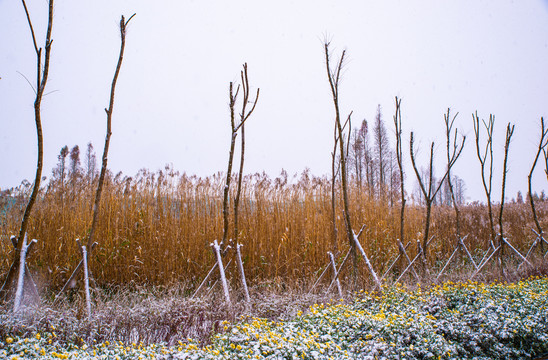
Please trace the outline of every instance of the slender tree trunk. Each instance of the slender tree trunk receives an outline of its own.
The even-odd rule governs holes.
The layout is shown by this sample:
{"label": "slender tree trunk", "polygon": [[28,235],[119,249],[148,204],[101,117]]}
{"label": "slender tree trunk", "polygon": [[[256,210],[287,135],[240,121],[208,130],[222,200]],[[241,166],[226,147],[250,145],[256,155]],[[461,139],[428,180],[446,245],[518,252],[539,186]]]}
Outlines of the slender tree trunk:
{"label": "slender tree trunk", "polygon": [[[87,247],[87,257],[86,262],[89,262],[89,257],[93,248],[95,231],[98,220],[99,208],[104,181],[107,171],[108,155],[111,133],[112,135],[111,127],[115,93],[115,88],[122,64],[125,47],[126,26],[135,15],[134,13],[126,22],[124,16],[121,16],[120,25],[121,43],[118,61],[111,85],[109,107],[105,109],[107,117],[107,125],[105,141],[102,159],[102,165],[100,175],[98,180],[98,184],[92,209],[92,221],[88,238]],[[56,298],[74,281],[82,269],[85,261],[81,260],[62,289],[58,294]]]}
{"label": "slender tree trunk", "polygon": [[[335,71],[332,75],[329,62],[329,43],[324,44],[327,75],[330,85],[335,111],[335,122],[337,129],[339,140],[339,144],[341,172],[341,182],[343,197],[344,217],[348,242],[352,250],[354,262],[354,273],[356,273],[357,267],[357,255],[356,248],[349,209],[348,191],[345,147],[344,140],[343,127],[341,121],[339,108],[338,89],[338,83],[340,78],[340,74],[345,55],[345,51],[343,51]],[[350,119],[351,114],[347,117]]]}
{"label": "slender tree trunk", "polygon": [[53,19],[53,0],[49,0],[48,13],[48,21],[45,45],[44,64],[42,69],[42,48],[38,48],[31,19],[25,1],[22,0],[32,37],[37,58],[36,91],[36,96],[34,104],[34,110],[37,135],[38,155],[33,189],[22,219],[16,248],[14,254],[14,259],[0,291],[0,301],[3,301],[9,294],[11,285],[15,279],[15,276],[20,263],[20,256],[24,241],[23,240],[27,232],[28,224],[31,212],[39,191],[43,165],[43,139],[41,119],[41,103],[45,88],[48,79],[50,59],[51,47],[52,42],[51,38]]}
{"label": "slender tree trunk", "polygon": [[543,235],[543,230],[539,222],[536,210],[534,201],[532,195],[532,178],[534,170],[541,152],[546,148],[548,142],[545,142],[545,139],[548,134],[548,130],[545,129],[545,125],[543,117],[541,117],[541,137],[539,143],[537,152],[535,156],[534,161],[528,176],[528,196],[534,220],[540,238],[540,244],[541,254],[544,254],[544,247],[542,239]]}

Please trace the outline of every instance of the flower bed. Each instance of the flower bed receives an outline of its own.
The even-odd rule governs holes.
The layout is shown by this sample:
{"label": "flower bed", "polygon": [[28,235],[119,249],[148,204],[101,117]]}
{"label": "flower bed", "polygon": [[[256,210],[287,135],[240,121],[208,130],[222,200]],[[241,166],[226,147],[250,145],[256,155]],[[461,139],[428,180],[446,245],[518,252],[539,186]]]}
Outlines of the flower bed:
{"label": "flower bed", "polygon": [[488,285],[474,282],[460,283],[447,283],[424,290],[420,288],[411,291],[399,286],[385,289],[384,293],[360,293],[352,303],[320,304],[312,306],[306,314],[300,314],[292,320],[275,322],[257,318],[250,318],[237,324],[225,324],[222,332],[214,336],[210,345],[201,347],[191,340],[176,346],[129,344],[119,342],[81,345],[62,345],[56,339],[55,330],[27,338],[8,337],[0,340],[0,356],[9,359],[38,358],[53,359],[57,358],[74,359],[92,358],[125,359],[153,358],[160,359],[345,359],[459,359],[467,358],[488,359],[512,359],[532,358],[548,351],[548,278],[533,278],[510,284],[497,283]]}

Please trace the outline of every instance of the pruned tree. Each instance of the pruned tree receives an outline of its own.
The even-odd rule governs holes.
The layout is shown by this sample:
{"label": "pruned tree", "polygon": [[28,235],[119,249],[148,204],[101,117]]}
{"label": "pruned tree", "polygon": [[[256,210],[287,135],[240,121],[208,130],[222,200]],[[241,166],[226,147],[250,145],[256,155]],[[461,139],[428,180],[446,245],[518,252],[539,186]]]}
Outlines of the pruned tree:
{"label": "pruned tree", "polygon": [[472,114],[474,127],[476,151],[481,167],[481,175],[483,187],[486,195],[488,210],[490,229],[490,243],[494,250],[494,243],[496,236],[491,198],[492,188],[493,166],[493,132],[495,119],[494,115],[490,114],[489,121],[482,120],[486,134],[486,139],[483,151],[480,149],[481,135],[480,121],[476,111],[476,114]]}
{"label": "pruned tree", "polygon": [[[17,270],[20,267],[22,250],[26,247],[25,241],[30,215],[39,191],[43,165],[43,140],[41,114],[41,103],[45,88],[47,83],[49,71],[52,40],[51,38],[53,21],[53,0],[49,0],[48,5],[48,21],[46,34],[44,48],[39,48],[30,16],[25,0],[21,0],[24,8],[27,20],[31,33],[37,60],[36,86],[35,91],[36,95],[34,103],[34,113],[37,136],[38,152],[36,170],[33,189],[23,215],[18,236],[15,240],[16,244],[14,254],[14,258],[1,289],[0,290],[0,301],[4,301],[8,296],[11,290]],[[19,282],[18,287],[22,287],[23,283]],[[21,267],[20,272],[24,272],[24,267]],[[25,278],[19,275],[20,280]]]}
{"label": "pruned tree", "polygon": [[395,103],[396,107],[395,114],[393,117],[395,130],[396,140],[396,158],[398,166],[400,179],[400,196],[401,194],[400,203],[400,235],[398,245],[399,253],[402,260],[405,252],[403,248],[400,244],[405,242],[405,209],[406,203],[404,181],[405,176],[403,164],[402,141],[401,109],[401,99],[395,98]]}
{"label": "pruned tree", "polygon": [[339,147],[340,159],[340,174],[343,200],[344,216],[346,230],[348,241],[352,251],[354,262],[354,272],[357,267],[357,254],[355,245],[352,224],[349,209],[348,188],[347,179],[346,148],[344,139],[343,126],[340,115],[339,102],[339,85],[340,77],[346,51],[344,49],[341,56],[334,69],[332,71],[330,64],[329,48],[330,42],[324,42],[325,59],[327,74],[335,110],[335,124],[337,131],[337,135]]}
{"label": "pruned tree", "polygon": [[460,217],[459,204],[457,201],[453,187],[453,182],[451,174],[451,168],[449,165],[453,157],[458,153],[459,155],[463,148],[466,140],[466,136],[462,135],[460,145],[457,140],[458,134],[458,130],[456,127],[453,134],[453,128],[455,120],[458,115],[458,111],[451,120],[450,115],[450,109],[448,108],[444,117],[446,132],[446,157],[448,166],[447,171],[446,182],[451,202],[455,211],[456,223],[456,232],[457,238],[461,238],[460,229]]}
{"label": "pruned tree", "polygon": [[341,186],[342,188],[344,216],[347,237],[353,256],[353,270],[352,272],[355,276],[357,268],[357,250],[359,250],[379,290],[382,289],[381,283],[358,240],[359,235],[356,235],[353,230],[349,208],[349,195],[347,173],[347,157],[349,150],[351,127],[351,111],[346,120],[349,128],[347,137],[344,133],[345,125],[341,122],[339,103],[339,84],[346,51],[343,51],[334,69],[331,69],[330,62],[329,47],[330,43],[326,41],[324,45],[326,69],[335,111],[335,123],[338,139],[339,137],[340,166]]}
{"label": "pruned tree", "polygon": [[[219,247],[223,247],[228,239],[229,225],[229,192],[232,174],[233,160],[235,148],[235,144],[238,132],[243,127],[246,120],[250,117],[254,110],[258,100],[260,92],[259,87],[257,90],[255,99],[252,103],[252,107],[248,110],[248,104],[250,103],[249,94],[249,83],[247,69],[247,63],[245,63],[241,72],[241,78],[243,95],[241,112],[239,114],[239,119],[236,124],[236,119],[235,108],[240,86],[239,84],[234,93],[233,82],[230,82],[229,87],[229,100],[231,132],[231,138],[228,163],[228,167],[226,175],[225,185],[223,193],[223,237]],[[244,147],[242,147],[242,160],[244,155]],[[236,227],[235,232],[237,232],[237,220],[235,220]],[[243,160],[241,163],[241,167],[243,167]],[[241,178],[238,183],[241,184]]]}
{"label": "pruned tree", "polygon": [[505,243],[503,225],[503,212],[505,200],[505,195],[506,181],[508,169],[507,167],[509,147],[514,130],[515,126],[508,123],[507,128],[505,140],[504,152],[503,171],[502,176],[501,195],[501,199],[499,213],[499,220],[498,218],[500,232],[499,237],[499,244],[500,248],[499,255],[499,262],[501,274],[505,273],[504,272],[504,245]]}
{"label": "pruned tree", "polygon": [[421,192],[424,198],[426,215],[425,216],[424,232],[422,242],[422,257],[424,270],[426,268],[428,257],[428,250],[429,234],[431,218],[431,209],[434,200],[450,170],[453,166],[462,152],[464,143],[461,144],[460,148],[456,148],[452,155],[448,161],[446,170],[441,178],[437,182],[434,177],[434,142],[431,143],[428,169],[427,176],[421,176],[416,164],[414,148],[414,137],[413,132],[411,132],[410,141],[410,152],[413,168],[414,169]]}
{"label": "pruned tree", "polygon": [[122,14],[119,25],[120,29],[121,43],[117,64],[111,85],[110,94],[109,107],[105,109],[107,121],[106,128],[106,134],[102,158],[102,164],[92,209],[92,220],[86,246],[85,244],[83,250],[84,259],[80,261],[68,280],[56,298],[71,284],[73,283],[85,264],[89,264],[89,259],[93,246],[95,238],[95,232],[98,220],[100,202],[105,178],[107,171],[108,155],[110,140],[112,133],[112,117],[114,106],[115,91],[118,78],[121,69],[125,47],[126,33],[128,24],[135,15],[134,13],[127,21]]}
{"label": "pruned tree", "polygon": [[537,229],[539,237],[541,238],[540,243],[541,253],[544,254],[544,250],[542,238],[543,236],[543,230],[539,222],[533,197],[531,196],[532,192],[532,181],[533,173],[535,169],[537,162],[541,152],[545,150],[548,144],[548,129],[546,129],[543,117],[541,117],[541,136],[537,147],[537,151],[530,171],[528,175],[528,198],[531,208],[535,225]]}

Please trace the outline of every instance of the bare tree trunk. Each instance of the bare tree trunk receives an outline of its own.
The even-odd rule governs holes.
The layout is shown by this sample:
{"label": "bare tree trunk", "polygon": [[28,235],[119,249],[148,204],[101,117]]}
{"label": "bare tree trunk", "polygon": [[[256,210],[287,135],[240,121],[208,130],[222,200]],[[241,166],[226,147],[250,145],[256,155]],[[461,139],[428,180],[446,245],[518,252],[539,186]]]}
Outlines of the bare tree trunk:
{"label": "bare tree trunk", "polygon": [[[455,129],[454,138],[451,143],[451,134],[453,126],[455,120],[458,115],[458,112],[450,121],[450,110],[448,107],[447,113],[444,117],[446,128],[446,139],[447,141],[446,146],[447,164],[449,165],[453,156],[457,153],[461,152],[464,146],[466,138],[465,136],[462,137],[462,141],[459,147],[457,143],[457,136],[459,130]],[[448,166],[447,175],[447,182],[449,189],[452,203],[455,211],[456,219],[456,235],[459,240],[461,236],[460,231],[460,213],[457,201],[456,200],[453,188],[451,176],[451,170]]]}
{"label": "bare tree trunk", "polygon": [[508,123],[507,127],[505,143],[504,151],[503,174],[502,183],[501,198],[501,202],[499,214],[499,219],[500,237],[499,242],[500,250],[498,255],[499,257],[499,263],[500,267],[501,275],[504,274],[504,257],[503,259],[504,251],[504,243],[505,245],[503,226],[503,213],[505,198],[505,191],[507,172],[507,163],[509,147],[512,136],[514,131],[515,126]]}
{"label": "bare tree trunk", "polygon": [[[238,124],[235,123],[235,106],[238,93],[240,88],[238,85],[235,94],[233,90],[233,83],[230,81],[229,94],[229,103],[231,118],[231,143],[229,153],[228,167],[227,171],[223,197],[223,237],[219,246],[222,247],[228,239],[229,216],[228,212],[229,202],[229,193],[232,171],[235,142],[238,131],[253,112],[258,100],[260,89],[257,89],[256,97],[251,110],[247,111],[247,105],[249,101],[249,84],[247,70],[247,63],[243,65],[243,70],[241,73],[241,77],[243,92],[242,110],[240,114],[240,120]],[[244,154],[242,149],[242,160],[241,167],[243,167],[243,158]],[[239,183],[241,183],[241,179],[239,179]]]}
{"label": "bare tree trunk", "polygon": [[241,192],[243,173],[244,162],[245,148],[245,124],[243,124],[241,128],[241,150],[240,165],[239,169],[236,195],[234,201],[234,240],[237,245],[238,242],[239,233],[238,222],[238,215],[239,203]]}
{"label": "bare tree trunk", "polygon": [[[473,116],[473,120],[475,136],[476,149],[477,155],[481,165],[481,170],[482,182],[487,199],[488,211],[491,234],[491,246],[494,247],[493,242],[496,237],[492,207],[491,194],[492,186],[493,164],[493,148],[492,150],[493,133],[495,117],[491,113],[488,124],[483,119],[483,122],[486,132],[487,137],[484,151],[482,155],[480,148],[480,138],[481,132],[479,123],[479,119],[477,112],[471,116]],[[487,159],[489,162],[489,169],[486,175],[486,165]]]}
{"label": "bare tree trunk", "polygon": [[221,248],[225,244],[228,237],[229,217],[228,211],[229,203],[229,190],[230,186],[233,162],[233,158],[235,146],[235,141],[237,136],[237,132],[235,130],[235,111],[234,109],[237,96],[239,89],[239,85],[234,95],[233,90],[233,84],[234,83],[230,82],[229,89],[229,102],[231,121],[231,140],[229,153],[228,168],[227,170],[225,186],[223,190],[223,237],[220,244]]}
{"label": "bare tree trunk", "polygon": [[[335,119],[339,140],[339,147],[341,163],[341,181],[343,196],[344,216],[348,241],[353,253],[354,265],[354,273],[356,272],[357,266],[357,260],[356,245],[354,241],[354,237],[349,209],[348,190],[347,179],[346,156],[344,140],[343,127],[340,117],[339,105],[338,88],[342,66],[344,61],[345,51],[343,51],[334,72],[331,72],[329,60],[329,44],[327,41],[324,45],[326,65],[327,74],[332,94],[333,101],[335,109]],[[348,117],[350,121],[351,112]]]}
{"label": "bare tree trunk", "polygon": [[[534,221],[540,238],[542,238],[543,234],[543,230],[539,223],[533,198],[532,193],[532,178],[534,170],[541,152],[545,149],[548,144],[545,140],[548,134],[548,130],[546,130],[544,120],[541,116],[541,137],[539,143],[537,152],[535,156],[534,161],[528,176],[528,196],[532,211]],[[543,242],[541,239],[540,243],[541,253],[544,254],[544,249]]]}
{"label": "bare tree trunk", "polygon": [[[93,247],[96,225],[98,220],[99,206],[105,177],[107,170],[108,154],[110,139],[112,133],[111,128],[113,108],[114,106],[115,88],[122,64],[125,47],[126,29],[128,24],[135,15],[134,14],[126,21],[123,15],[121,17],[120,23],[121,45],[117,64],[111,85],[109,107],[105,109],[107,117],[107,125],[105,141],[102,159],[102,164],[101,171],[99,176],[98,185],[92,210],[93,214],[87,245],[87,257],[86,261],[89,265],[89,256],[94,247]],[[70,284],[74,281],[84,265],[84,260],[82,260],[75,269],[61,291],[60,291],[58,295],[62,293],[67,287]]]}
{"label": "bare tree trunk", "polygon": [[87,246],[89,250],[91,250],[91,246],[94,240],[94,233],[98,217],[98,210],[102,192],[105,175],[107,170],[108,154],[110,139],[112,133],[111,128],[113,107],[114,103],[115,89],[122,63],[125,48],[126,28],[128,23],[135,15],[134,13],[126,22],[123,14],[121,17],[120,24],[121,44],[118,61],[112,82],[110,95],[109,108],[105,110],[107,117],[107,128],[105,141],[102,160],[102,166],[99,178],[93,209],[93,217]]}
{"label": "bare tree trunk", "polygon": [[0,301],[5,300],[9,294],[11,285],[14,281],[16,272],[20,261],[20,256],[24,241],[23,240],[27,232],[28,224],[31,212],[39,191],[43,165],[43,138],[41,120],[41,103],[45,88],[48,79],[52,39],[51,38],[53,19],[53,0],[49,0],[48,13],[48,22],[45,42],[44,63],[42,68],[42,48],[38,47],[33,27],[25,1],[22,0],[32,37],[37,59],[36,89],[36,95],[34,105],[35,122],[37,133],[38,153],[36,171],[33,189],[22,219],[16,248],[14,254],[14,259],[0,291]]}
{"label": "bare tree trunk", "polygon": [[427,181],[423,180],[419,173],[418,168],[416,164],[413,146],[414,142],[413,136],[413,132],[411,132],[410,143],[410,152],[413,168],[420,186],[421,191],[424,197],[426,206],[426,215],[422,246],[423,252],[422,251],[423,267],[425,271],[426,269],[428,257],[429,230],[431,218],[431,208],[434,200],[450,171],[453,166],[462,152],[464,144],[464,139],[460,149],[456,148],[449,159],[446,170],[444,174],[437,184],[434,184],[434,176],[433,171],[434,161],[433,163],[434,155],[434,142],[431,143],[430,151],[429,168],[428,177]]}
{"label": "bare tree trunk", "polygon": [[[401,99],[395,98],[396,104],[396,109],[394,117],[394,122],[396,138],[396,155],[400,176],[401,207],[400,210],[400,238],[398,244],[402,243],[404,242],[405,234],[404,228],[405,212],[406,198],[405,200],[404,177],[403,162],[402,147],[402,143],[401,112]],[[398,246],[400,258],[401,259],[400,266],[403,262],[404,249],[400,246]]]}
{"label": "bare tree trunk", "polygon": [[332,154],[332,167],[331,190],[331,200],[332,220],[332,224],[333,234],[332,232],[333,240],[333,252],[336,256],[338,253],[338,246],[337,242],[338,236],[338,231],[336,221],[336,179],[339,168],[340,162],[336,162],[336,157],[337,149],[339,138],[337,135],[337,129],[335,125],[334,136],[334,146]]}

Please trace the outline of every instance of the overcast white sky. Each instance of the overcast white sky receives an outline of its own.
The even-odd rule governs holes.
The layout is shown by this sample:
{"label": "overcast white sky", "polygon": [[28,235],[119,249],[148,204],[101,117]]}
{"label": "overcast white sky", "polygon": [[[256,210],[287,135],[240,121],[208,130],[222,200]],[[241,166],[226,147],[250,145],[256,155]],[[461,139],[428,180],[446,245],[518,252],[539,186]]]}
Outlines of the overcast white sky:
{"label": "overcast white sky", "polygon": [[[409,131],[415,131],[424,164],[430,141],[435,140],[441,170],[445,145],[443,115],[448,107],[460,113],[456,126],[469,137],[465,152],[455,171],[466,181],[468,198],[484,200],[473,142],[472,113],[477,110],[481,118],[496,114],[494,194],[498,194],[505,127],[508,122],[516,124],[509,160],[508,195],[514,197],[519,188],[524,191],[539,135],[540,116],[548,116],[548,1],[287,1],[168,1],[114,0],[76,1],[58,0],[55,5],[51,70],[43,104],[44,174],[49,177],[61,147],[79,145],[83,151],[90,140],[100,158],[104,141],[109,89],[119,50],[119,16],[138,13],[129,26],[124,62],[117,88],[108,168],[133,176],[142,167],[156,170],[171,162],[176,169],[189,174],[208,175],[225,170],[230,133],[228,105],[228,82],[238,81],[242,64],[247,61],[252,89],[261,88],[261,98],[246,128],[246,172],[266,171],[275,177],[283,167],[291,174],[309,167],[315,175],[329,174],[333,127],[333,107],[326,77],[322,43],[326,35],[332,40],[334,55],[346,48],[348,57],[340,90],[342,113],[353,110],[356,127],[364,118],[373,122],[377,104],[381,104],[387,127],[393,135],[394,95],[401,98],[407,162]],[[33,114],[34,91],[20,74],[35,79],[35,55],[22,4],[18,1],[0,0],[0,188],[4,189],[34,177],[36,157],[36,135]],[[47,0],[27,2],[39,40],[43,45],[47,16]],[[547,188],[547,180],[539,166],[534,186],[537,191]],[[409,165],[406,170],[409,191],[415,178]]]}

